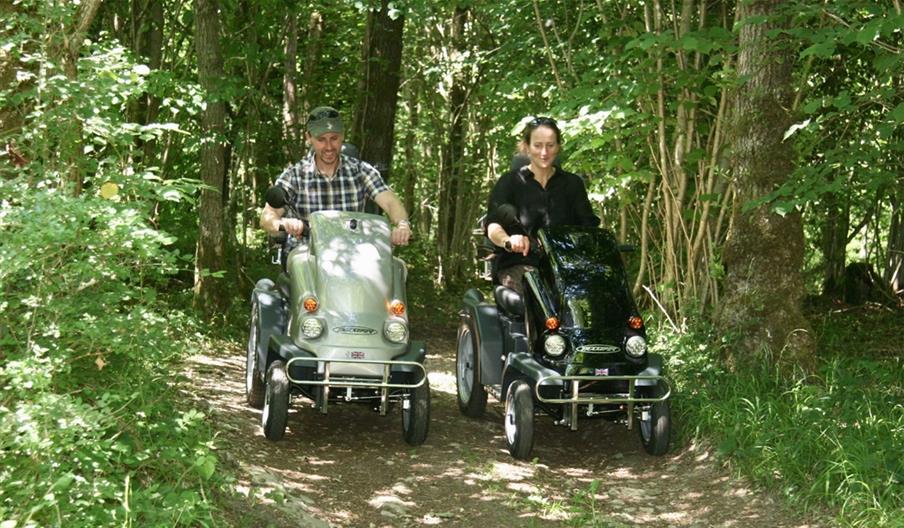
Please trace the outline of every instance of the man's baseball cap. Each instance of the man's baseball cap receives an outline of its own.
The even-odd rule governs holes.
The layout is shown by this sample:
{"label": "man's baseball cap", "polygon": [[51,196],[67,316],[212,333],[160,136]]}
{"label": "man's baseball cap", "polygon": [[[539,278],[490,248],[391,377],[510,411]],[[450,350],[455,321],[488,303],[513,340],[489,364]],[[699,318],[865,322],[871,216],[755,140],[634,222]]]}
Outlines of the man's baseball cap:
{"label": "man's baseball cap", "polygon": [[339,113],[336,109],[326,106],[314,108],[310,113],[307,122],[307,130],[313,137],[318,137],[329,132],[344,134],[344,127]]}

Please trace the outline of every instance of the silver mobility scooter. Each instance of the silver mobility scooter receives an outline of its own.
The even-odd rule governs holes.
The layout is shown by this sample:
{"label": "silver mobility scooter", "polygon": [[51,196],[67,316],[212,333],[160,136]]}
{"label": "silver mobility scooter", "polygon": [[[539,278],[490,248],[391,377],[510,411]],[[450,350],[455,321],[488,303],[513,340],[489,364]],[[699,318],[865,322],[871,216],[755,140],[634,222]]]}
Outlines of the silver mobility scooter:
{"label": "silver mobility scooter", "polygon": [[[312,214],[305,230],[309,237],[290,252],[284,262],[285,270],[276,280],[260,279],[251,296],[252,310],[246,362],[246,394],[249,405],[262,409],[262,426],[266,438],[276,441],[284,437],[291,399],[301,396],[311,400],[320,413],[326,413],[331,404],[358,403],[370,405],[383,416],[396,404],[401,410],[403,438],[410,445],[421,445],[427,437],[430,411],[430,389],[425,367],[426,348],[424,343],[410,340],[405,284],[407,271],[405,263],[392,255],[389,223],[381,216],[365,213],[323,211]],[[267,193],[267,203],[274,208],[287,207],[285,191],[274,186]]]}

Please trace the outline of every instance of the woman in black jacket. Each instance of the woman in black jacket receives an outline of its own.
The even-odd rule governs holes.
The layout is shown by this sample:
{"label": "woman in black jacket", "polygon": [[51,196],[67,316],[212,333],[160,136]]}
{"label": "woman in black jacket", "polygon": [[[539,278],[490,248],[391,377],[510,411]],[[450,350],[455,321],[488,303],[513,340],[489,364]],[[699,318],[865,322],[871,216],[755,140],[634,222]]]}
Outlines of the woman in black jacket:
{"label": "woman in black jacket", "polygon": [[487,236],[500,250],[497,260],[497,282],[522,293],[522,278],[525,272],[537,268],[539,256],[530,239],[540,227],[563,225],[599,226],[599,218],[594,214],[582,178],[559,168],[555,162],[561,147],[561,132],[555,120],[547,117],[539,117],[530,121],[525,128],[520,147],[530,160],[529,164],[504,174],[496,183],[490,195],[487,216]]}

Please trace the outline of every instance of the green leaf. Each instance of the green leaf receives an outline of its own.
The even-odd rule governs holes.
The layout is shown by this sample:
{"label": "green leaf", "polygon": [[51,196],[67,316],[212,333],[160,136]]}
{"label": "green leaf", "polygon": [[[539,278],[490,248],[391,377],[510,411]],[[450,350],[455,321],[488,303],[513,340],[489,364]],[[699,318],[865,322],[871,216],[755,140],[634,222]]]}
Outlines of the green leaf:
{"label": "green leaf", "polygon": [[802,51],[800,55],[801,58],[805,58],[812,55],[817,58],[830,58],[835,52],[835,43],[829,40],[812,45]]}
{"label": "green leaf", "polygon": [[736,451],[738,447],[737,441],[734,435],[730,434],[723,439],[720,443],[717,449],[722,454],[726,455],[730,455]]}
{"label": "green leaf", "polygon": [[804,104],[803,108],[802,108],[805,113],[810,114],[814,113],[822,107],[822,99],[813,99]]}
{"label": "green leaf", "polygon": [[72,473],[67,473],[55,481],[51,488],[52,490],[57,491],[64,491],[68,489],[71,485],[75,478]]}
{"label": "green leaf", "polygon": [[849,107],[851,103],[851,99],[849,94],[847,91],[843,91],[836,97],[833,99],[832,103],[836,108],[840,109],[844,109]]}
{"label": "green leaf", "polygon": [[213,456],[208,454],[198,457],[195,461],[195,468],[204,480],[208,480],[214,474],[216,467],[216,458]]}
{"label": "green leaf", "polygon": [[680,44],[682,48],[688,51],[700,51],[700,43],[696,37],[685,35],[681,40]]}
{"label": "green leaf", "polygon": [[857,32],[856,41],[861,44],[866,45],[874,41],[879,35],[883,21],[882,19],[877,19],[867,24]]}
{"label": "green leaf", "polygon": [[896,123],[900,123],[904,122],[904,103],[900,103],[892,110],[891,114]]}

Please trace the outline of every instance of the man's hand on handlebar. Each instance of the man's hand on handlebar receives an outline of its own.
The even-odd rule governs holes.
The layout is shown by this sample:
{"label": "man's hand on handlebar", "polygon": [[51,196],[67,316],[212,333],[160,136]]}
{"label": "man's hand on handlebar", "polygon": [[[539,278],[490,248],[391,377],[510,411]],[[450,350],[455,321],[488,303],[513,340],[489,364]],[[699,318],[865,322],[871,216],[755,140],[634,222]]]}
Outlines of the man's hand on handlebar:
{"label": "man's hand on handlebar", "polygon": [[301,237],[301,236],[304,231],[305,227],[304,223],[301,219],[293,218],[280,218],[280,224],[281,228],[291,235],[295,236],[297,238]]}
{"label": "man's hand on handlebar", "polygon": [[393,227],[391,234],[391,241],[393,245],[408,245],[411,235],[411,231],[410,227],[406,222],[397,226]]}

